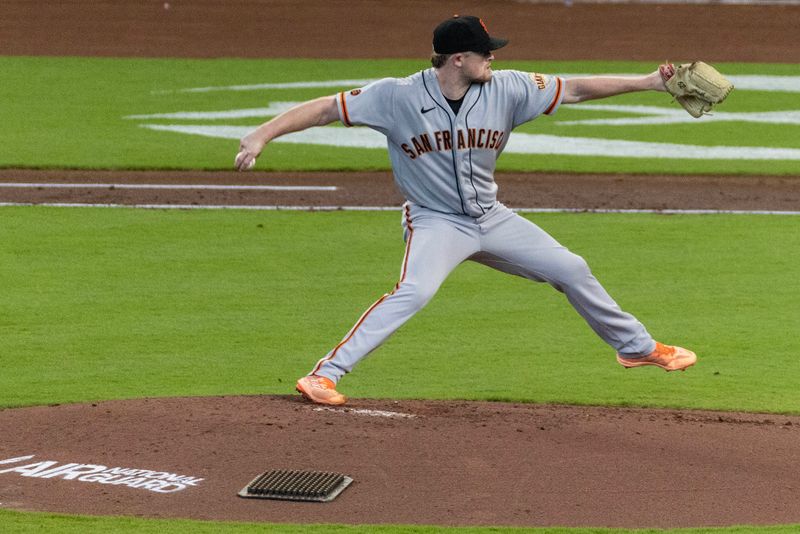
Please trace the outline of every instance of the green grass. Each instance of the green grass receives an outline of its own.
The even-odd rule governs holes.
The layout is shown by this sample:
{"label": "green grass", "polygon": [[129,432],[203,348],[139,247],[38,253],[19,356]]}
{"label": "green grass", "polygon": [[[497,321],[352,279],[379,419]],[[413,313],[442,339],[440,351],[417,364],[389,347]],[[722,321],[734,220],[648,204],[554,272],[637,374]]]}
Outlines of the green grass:
{"label": "green grass", "polygon": [[[0,287],[0,338],[3,342],[0,406],[12,406],[150,396],[291,393],[293,382],[339,341],[363,311],[396,282],[403,250],[397,213],[316,213],[20,208],[0,208]],[[341,383],[343,391],[355,397],[486,399],[546,403],[659,406],[799,413],[797,338],[786,334],[800,330],[796,305],[800,298],[796,266],[800,261],[798,219],[790,216],[696,216],[549,214],[531,218],[588,261],[594,272],[623,308],[635,314],[658,340],[690,346],[700,354],[700,363],[687,373],[668,374],[656,369],[624,371],[614,362],[613,351],[593,334],[560,294],[548,286],[505,275],[472,263],[458,267],[431,303]]]}
{"label": "green grass", "polygon": [[268,532],[278,534],[428,534],[440,532],[458,534],[642,534],[787,534],[796,532],[800,525],[790,525],[759,527],[742,526],[737,527],[673,529],[560,528],[458,527],[394,525],[332,525],[266,524],[223,522],[209,522],[182,520],[163,520],[110,517],[72,516],[0,510],[0,523],[5,534],[12,534],[47,531],[69,534],[104,533],[108,532],[123,533],[166,534],[190,532],[194,534],[217,533],[230,533],[241,534],[259,532]]}
{"label": "green grass", "polygon": [[[425,60],[401,60],[217,59],[213,60],[19,57],[0,57],[3,83],[0,87],[0,122],[14,126],[0,131],[0,167],[91,168],[167,168],[230,169],[238,144],[237,139],[219,139],[143,129],[139,124],[197,124],[196,120],[124,119],[130,115],[192,111],[211,111],[265,107],[270,102],[304,100],[350,88],[282,89],[242,91],[178,92],[185,88],[318,80],[359,79],[406,75],[428,67]],[[565,105],[554,117],[542,117],[517,129],[529,133],[685,144],[800,148],[800,126],[781,124],[696,123],[665,126],[620,126],[560,125],[560,121],[625,114],[593,111]],[[506,154],[499,161],[500,171],[538,171],[682,173],[726,173],[797,174],[797,161],[675,160]],[[257,163],[260,170],[389,169],[389,161],[385,149],[346,149],[321,146],[272,144]],[[555,73],[587,73],[650,72],[657,62],[506,62],[499,60],[496,67]],[[737,91],[718,109],[728,112],[796,110],[796,93]],[[729,63],[716,65],[728,74],[800,75],[797,65]],[[614,97],[601,103],[675,106],[665,94],[643,93]],[[201,120],[205,123],[254,127],[267,118]]]}

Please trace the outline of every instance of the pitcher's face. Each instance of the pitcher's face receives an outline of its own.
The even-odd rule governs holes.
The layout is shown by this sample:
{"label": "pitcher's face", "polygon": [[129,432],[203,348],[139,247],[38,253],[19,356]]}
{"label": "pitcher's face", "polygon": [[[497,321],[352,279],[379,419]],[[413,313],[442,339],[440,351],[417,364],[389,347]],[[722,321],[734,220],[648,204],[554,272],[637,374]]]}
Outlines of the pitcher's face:
{"label": "pitcher's face", "polygon": [[486,82],[490,81],[493,73],[492,68],[492,62],[495,58],[491,51],[486,53],[472,52],[465,52],[463,55],[462,69],[464,76],[472,82]]}

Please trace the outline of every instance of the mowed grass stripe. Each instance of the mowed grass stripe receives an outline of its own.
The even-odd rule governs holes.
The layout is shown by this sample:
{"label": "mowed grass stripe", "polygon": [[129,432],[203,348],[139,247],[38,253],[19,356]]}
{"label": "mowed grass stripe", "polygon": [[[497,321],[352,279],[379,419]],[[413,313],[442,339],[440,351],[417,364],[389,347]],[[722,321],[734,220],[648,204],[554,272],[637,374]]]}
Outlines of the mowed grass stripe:
{"label": "mowed grass stripe", "polygon": [[456,527],[413,525],[383,525],[289,524],[247,523],[107,517],[73,516],[38,513],[25,513],[0,509],[0,524],[8,534],[48,531],[63,534],[85,534],[89,533],[182,534],[186,532],[197,534],[243,534],[267,532],[271,534],[434,534],[438,533],[461,534],[684,534],[795,534],[800,525],[719,527],[664,529],[575,528],[555,527],[529,528],[505,527]]}
{"label": "mowed grass stripe", "polygon": [[[154,396],[291,393],[293,382],[343,337],[367,306],[396,283],[403,251],[398,213],[198,211],[65,209],[39,208],[1,208],[3,246],[0,252],[0,283],[5,288],[0,316],[4,371],[0,376],[3,406]],[[623,308],[635,314],[660,341],[689,345],[700,354],[700,364],[686,373],[668,374],[656,369],[624,370],[614,362],[613,351],[599,340],[555,289],[469,263],[457,268],[435,299],[340,385],[347,395],[388,398],[478,399],[608,405],[639,405],[798,413],[796,339],[786,333],[799,330],[797,269],[800,241],[796,218],[779,216],[679,216],[596,214],[540,214],[528,216],[589,262],[597,276]]]}
{"label": "mowed grass stripe", "polygon": [[[359,80],[387,76],[405,76],[430,66],[426,60],[217,60],[0,57],[4,81],[0,89],[0,121],[16,126],[0,132],[0,167],[143,169],[231,169],[239,140],[212,138],[143,128],[206,124],[248,131],[268,117],[248,117],[217,119],[132,119],[128,117],[182,113],[212,113],[259,109],[281,102],[298,102],[352,87],[318,87],[233,91],[181,92],[194,87],[338,80]],[[794,150],[800,148],[800,124],[785,124],[696,121],[686,124],[613,126],[558,123],[568,121],[640,116],[565,105],[555,116],[538,119],[515,130],[521,133],[563,137],[727,147],[755,146]],[[498,162],[499,170],[599,172],[796,174],[797,162],[782,160],[702,160],[521,154],[505,153]],[[263,170],[357,170],[390,168],[386,150],[272,143],[256,166]],[[568,72],[589,73],[650,72],[657,62],[505,62],[500,59],[495,66],[550,73]],[[735,91],[719,110],[729,114],[797,111],[797,93],[769,91]],[[719,68],[730,75],[798,75],[795,65],[719,64]],[[602,102],[611,105],[658,106],[680,111],[666,94],[650,92],[622,95]],[[59,139],[42,150],[42,139]]]}

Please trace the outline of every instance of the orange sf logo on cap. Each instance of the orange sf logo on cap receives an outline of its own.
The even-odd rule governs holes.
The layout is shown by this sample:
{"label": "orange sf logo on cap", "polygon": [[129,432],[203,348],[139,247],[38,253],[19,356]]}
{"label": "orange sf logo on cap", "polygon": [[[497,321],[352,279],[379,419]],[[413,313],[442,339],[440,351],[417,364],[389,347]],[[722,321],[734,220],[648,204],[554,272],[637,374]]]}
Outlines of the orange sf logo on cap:
{"label": "orange sf logo on cap", "polygon": [[480,24],[486,32],[487,34],[489,33],[488,29],[482,19],[479,19],[479,22]]}

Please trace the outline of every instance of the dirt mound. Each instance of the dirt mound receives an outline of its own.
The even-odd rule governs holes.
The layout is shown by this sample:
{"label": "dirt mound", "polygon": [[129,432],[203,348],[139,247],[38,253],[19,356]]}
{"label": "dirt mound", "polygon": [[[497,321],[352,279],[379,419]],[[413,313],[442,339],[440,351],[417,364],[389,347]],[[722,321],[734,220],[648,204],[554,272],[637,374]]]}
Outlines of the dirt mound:
{"label": "dirt mound", "polygon": [[[17,409],[0,411],[0,428],[9,429],[0,446],[0,461],[34,455],[30,458],[0,465],[0,501],[4,507],[72,513],[275,522],[396,523],[450,525],[568,525],[638,527],[669,527],[800,522],[800,497],[796,479],[800,417],[685,411],[624,409],[467,402],[353,400],[347,408],[323,408],[301,401],[298,397],[254,396],[238,397],[152,399]],[[331,504],[244,500],[236,495],[255,476],[269,469],[301,469],[341,472],[356,481]],[[59,475],[56,469],[77,463]]]}

